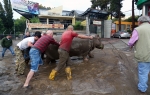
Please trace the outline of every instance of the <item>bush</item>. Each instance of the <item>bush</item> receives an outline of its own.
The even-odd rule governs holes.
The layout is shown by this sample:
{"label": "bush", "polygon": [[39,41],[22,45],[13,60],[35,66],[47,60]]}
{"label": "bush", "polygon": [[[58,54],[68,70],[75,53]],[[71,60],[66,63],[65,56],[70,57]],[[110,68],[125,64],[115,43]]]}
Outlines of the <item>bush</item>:
{"label": "bush", "polygon": [[74,30],[83,30],[84,27],[81,25],[81,21],[76,21],[75,25],[74,26]]}

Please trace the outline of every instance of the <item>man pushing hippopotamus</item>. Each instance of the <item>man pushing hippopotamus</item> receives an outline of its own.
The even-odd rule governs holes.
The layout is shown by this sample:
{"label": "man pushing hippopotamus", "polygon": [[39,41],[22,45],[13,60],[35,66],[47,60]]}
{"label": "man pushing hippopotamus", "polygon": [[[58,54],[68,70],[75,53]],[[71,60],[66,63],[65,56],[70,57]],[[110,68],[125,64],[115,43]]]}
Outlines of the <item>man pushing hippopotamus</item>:
{"label": "man pushing hippopotamus", "polygon": [[[69,63],[70,59],[70,56],[77,56],[82,55],[87,61],[86,56],[89,55],[90,55],[90,51],[94,49],[95,47],[101,49],[103,49],[103,44],[101,44],[100,39],[99,37],[88,36],[80,34],[77,33],[73,31],[73,26],[71,25],[69,25],[66,31],[62,34],[60,42],[60,46],[59,47],[54,45],[50,44],[47,50],[46,49],[46,53],[47,59],[58,59],[59,57],[59,62],[56,67],[52,70],[49,76],[50,81],[51,80],[54,80],[55,78],[56,73],[62,68],[65,66],[65,71],[67,75],[67,79],[69,80],[72,79],[71,73],[71,69],[68,63]],[[82,41],[78,39],[77,38],[82,38],[80,39],[82,39]],[[73,39],[75,36],[76,38],[76,39],[74,39],[74,42]],[[72,44],[72,40],[73,42]]]}

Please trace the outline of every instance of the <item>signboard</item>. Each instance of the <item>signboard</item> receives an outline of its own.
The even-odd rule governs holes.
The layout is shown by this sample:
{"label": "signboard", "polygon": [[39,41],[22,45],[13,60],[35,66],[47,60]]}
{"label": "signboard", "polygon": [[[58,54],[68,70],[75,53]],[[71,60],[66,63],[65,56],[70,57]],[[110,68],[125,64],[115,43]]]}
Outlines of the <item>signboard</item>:
{"label": "signboard", "polygon": [[97,25],[101,25],[101,21],[93,21],[93,24]]}
{"label": "signboard", "polygon": [[39,5],[38,3],[26,0],[12,0],[12,5],[13,9],[19,10],[20,11],[27,12],[33,14],[37,14],[35,15],[39,14],[39,7],[38,9]]}
{"label": "signboard", "polygon": [[62,24],[48,24],[34,23],[28,23],[28,28],[51,28],[60,29],[64,29],[64,25]]}

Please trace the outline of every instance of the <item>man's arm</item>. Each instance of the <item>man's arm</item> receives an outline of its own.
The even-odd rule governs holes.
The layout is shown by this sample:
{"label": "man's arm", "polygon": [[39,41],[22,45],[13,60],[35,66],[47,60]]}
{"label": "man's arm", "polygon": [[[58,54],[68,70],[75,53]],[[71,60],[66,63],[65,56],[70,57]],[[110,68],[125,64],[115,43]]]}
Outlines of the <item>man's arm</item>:
{"label": "man's arm", "polygon": [[59,46],[60,44],[57,42],[52,38],[51,40],[51,44],[54,44]]}
{"label": "man's arm", "polygon": [[33,43],[29,41],[28,42],[28,46],[31,47],[33,46]]}
{"label": "man's arm", "polygon": [[138,38],[138,34],[137,30],[134,29],[133,34],[132,32],[132,37],[130,39],[128,43],[128,45],[132,48],[138,39],[139,37]]}
{"label": "man's arm", "polygon": [[1,41],[1,46],[4,47],[5,47],[4,44],[4,39],[5,39],[4,37]]}
{"label": "man's arm", "polygon": [[86,39],[93,39],[93,36],[88,36],[80,34],[79,33],[77,37],[79,38]]}

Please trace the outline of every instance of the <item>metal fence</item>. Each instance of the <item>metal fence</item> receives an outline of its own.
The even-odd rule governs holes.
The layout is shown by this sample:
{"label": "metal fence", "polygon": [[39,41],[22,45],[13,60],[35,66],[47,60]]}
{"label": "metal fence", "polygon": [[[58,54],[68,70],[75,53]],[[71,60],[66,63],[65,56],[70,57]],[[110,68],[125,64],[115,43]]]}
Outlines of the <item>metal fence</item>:
{"label": "metal fence", "polygon": [[18,36],[17,36],[13,34],[3,34],[5,35],[1,34],[0,35],[0,39],[1,39],[7,36],[7,35],[11,35],[12,39],[23,39],[23,34],[21,34]]}

